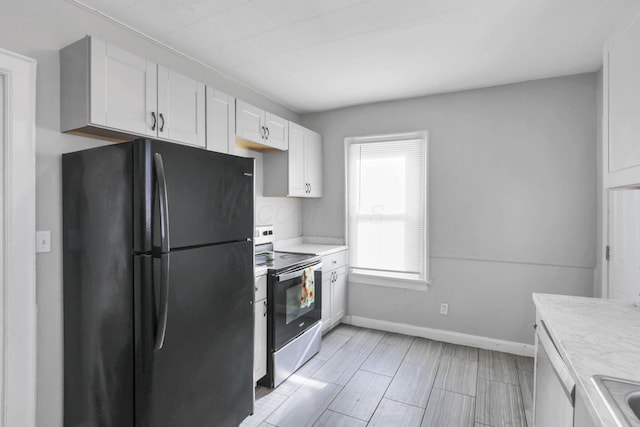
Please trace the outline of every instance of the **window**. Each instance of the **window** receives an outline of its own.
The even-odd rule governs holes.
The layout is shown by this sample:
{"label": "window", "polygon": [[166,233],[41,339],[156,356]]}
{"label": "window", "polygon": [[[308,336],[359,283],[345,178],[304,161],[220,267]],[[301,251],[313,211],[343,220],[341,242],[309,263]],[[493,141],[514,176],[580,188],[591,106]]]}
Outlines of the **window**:
{"label": "window", "polygon": [[428,275],[427,214],[427,131],[413,133],[351,138],[345,139],[347,154],[347,214],[348,242],[350,249],[350,265],[353,276],[372,284],[390,284],[410,281],[426,284]]}

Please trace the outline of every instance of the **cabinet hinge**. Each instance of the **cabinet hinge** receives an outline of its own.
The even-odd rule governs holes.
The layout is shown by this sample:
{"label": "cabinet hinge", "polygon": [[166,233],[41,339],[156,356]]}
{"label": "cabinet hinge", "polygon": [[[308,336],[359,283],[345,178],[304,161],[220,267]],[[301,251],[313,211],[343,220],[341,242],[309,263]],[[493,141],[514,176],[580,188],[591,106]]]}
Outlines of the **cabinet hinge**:
{"label": "cabinet hinge", "polygon": [[610,259],[610,246],[606,245],[608,246],[606,246],[605,258],[608,262]]}

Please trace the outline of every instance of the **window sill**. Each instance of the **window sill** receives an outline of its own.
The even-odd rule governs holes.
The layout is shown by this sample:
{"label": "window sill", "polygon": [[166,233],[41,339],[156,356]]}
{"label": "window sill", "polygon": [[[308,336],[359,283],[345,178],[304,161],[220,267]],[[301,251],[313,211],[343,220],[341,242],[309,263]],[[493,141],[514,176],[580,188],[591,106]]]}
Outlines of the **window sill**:
{"label": "window sill", "polygon": [[349,277],[349,282],[367,285],[410,290],[419,291],[427,291],[430,284],[431,284],[431,280],[420,280],[406,279],[387,277],[377,276],[366,274],[361,274],[350,272]]}

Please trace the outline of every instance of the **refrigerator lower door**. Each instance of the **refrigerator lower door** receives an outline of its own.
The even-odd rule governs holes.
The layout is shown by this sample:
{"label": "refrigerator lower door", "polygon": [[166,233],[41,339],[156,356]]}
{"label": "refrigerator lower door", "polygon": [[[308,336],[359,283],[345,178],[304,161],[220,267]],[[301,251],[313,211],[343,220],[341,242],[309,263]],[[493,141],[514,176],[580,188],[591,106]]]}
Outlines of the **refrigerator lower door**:
{"label": "refrigerator lower door", "polygon": [[[153,257],[149,268],[140,267],[141,275],[136,282],[136,311],[139,317],[136,338],[136,425],[145,427],[186,426],[193,427],[236,426],[253,411],[253,336],[254,332],[253,295],[253,249],[251,241],[173,251],[168,257]],[[161,348],[157,349],[158,329],[162,323],[161,285],[165,262],[170,262],[166,327]]]}

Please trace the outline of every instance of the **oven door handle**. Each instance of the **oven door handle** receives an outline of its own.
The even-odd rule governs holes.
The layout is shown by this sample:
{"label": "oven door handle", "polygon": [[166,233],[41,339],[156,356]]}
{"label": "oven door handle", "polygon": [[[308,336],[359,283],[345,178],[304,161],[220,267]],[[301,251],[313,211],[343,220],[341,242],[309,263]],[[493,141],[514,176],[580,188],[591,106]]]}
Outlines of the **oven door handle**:
{"label": "oven door handle", "polygon": [[314,264],[310,266],[290,272],[284,273],[277,275],[276,276],[276,280],[277,282],[281,282],[289,280],[300,276],[301,273],[307,269],[310,268],[314,271],[320,270],[322,267],[322,263],[317,263],[319,264]]}

